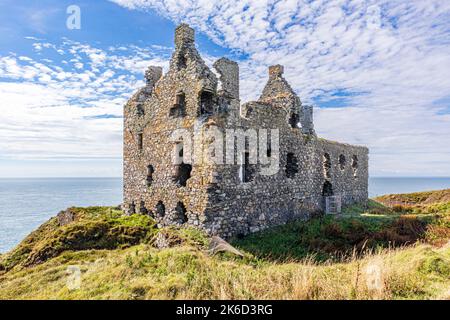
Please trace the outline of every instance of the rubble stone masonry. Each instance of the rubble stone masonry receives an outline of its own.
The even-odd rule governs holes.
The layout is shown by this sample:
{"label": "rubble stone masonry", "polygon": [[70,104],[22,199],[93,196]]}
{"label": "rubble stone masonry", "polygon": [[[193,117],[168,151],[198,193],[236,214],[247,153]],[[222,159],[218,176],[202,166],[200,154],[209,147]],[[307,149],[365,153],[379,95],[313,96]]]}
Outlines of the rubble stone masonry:
{"label": "rubble stone masonry", "polygon": [[[303,104],[283,76],[283,66],[277,65],[269,68],[269,79],[259,99],[241,105],[239,97],[239,65],[223,57],[215,62],[213,72],[204,62],[195,47],[194,30],[182,23],[175,31],[175,47],[168,72],[164,76],[161,67],[150,66],[145,74],[147,86],[137,91],[124,107],[124,210],[128,213],[148,214],[154,217],[159,225],[186,224],[201,228],[210,234],[228,238],[247,234],[296,219],[306,219],[313,213],[325,210],[325,197],[340,196],[343,206],[366,202],[368,197],[368,148],[319,139],[314,132],[312,107]],[[202,143],[191,143],[176,132],[183,132]],[[242,131],[246,137],[241,150],[236,141]],[[277,170],[266,170],[271,166]]]}

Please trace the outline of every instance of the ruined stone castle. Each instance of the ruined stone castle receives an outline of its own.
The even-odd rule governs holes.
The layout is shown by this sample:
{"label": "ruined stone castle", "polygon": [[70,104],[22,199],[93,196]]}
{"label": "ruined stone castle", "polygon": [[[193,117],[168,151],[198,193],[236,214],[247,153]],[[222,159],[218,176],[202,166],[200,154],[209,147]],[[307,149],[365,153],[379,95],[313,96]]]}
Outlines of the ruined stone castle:
{"label": "ruined stone castle", "polygon": [[145,74],[146,85],[133,95],[124,108],[124,210],[128,213],[150,214],[160,225],[187,224],[226,238],[243,235],[296,219],[304,219],[317,212],[339,212],[341,206],[366,202],[368,197],[368,148],[319,139],[314,132],[312,106],[303,105],[283,76],[283,66],[276,65],[269,68],[267,82],[258,100],[241,104],[239,96],[239,65],[223,57],[216,61],[211,70],[204,62],[195,47],[194,30],[182,23],[175,31],[175,46],[168,72],[163,75],[161,67],[150,66]]}

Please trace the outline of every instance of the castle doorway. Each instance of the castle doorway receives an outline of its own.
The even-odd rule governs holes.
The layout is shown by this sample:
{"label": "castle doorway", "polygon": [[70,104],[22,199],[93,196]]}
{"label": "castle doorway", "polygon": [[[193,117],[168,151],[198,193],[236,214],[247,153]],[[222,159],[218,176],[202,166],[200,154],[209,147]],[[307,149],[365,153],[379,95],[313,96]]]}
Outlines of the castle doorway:
{"label": "castle doorway", "polygon": [[322,190],[323,202],[324,206],[324,210],[326,214],[337,214],[341,213],[341,196],[339,195],[334,195],[332,184],[331,184],[328,180],[324,182]]}

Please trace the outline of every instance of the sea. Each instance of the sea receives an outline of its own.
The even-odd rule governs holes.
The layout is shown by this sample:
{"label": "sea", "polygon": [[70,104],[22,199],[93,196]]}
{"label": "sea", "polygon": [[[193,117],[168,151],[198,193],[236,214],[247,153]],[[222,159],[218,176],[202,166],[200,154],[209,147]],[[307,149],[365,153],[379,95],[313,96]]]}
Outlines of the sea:
{"label": "sea", "polygon": [[[1,178],[0,183],[0,253],[4,253],[13,248],[28,234],[60,211],[72,206],[114,206],[120,204],[122,200],[122,178]],[[375,177],[369,179],[369,196],[373,197],[386,194],[416,192],[420,191],[437,190],[450,188],[450,178],[411,178]]]}

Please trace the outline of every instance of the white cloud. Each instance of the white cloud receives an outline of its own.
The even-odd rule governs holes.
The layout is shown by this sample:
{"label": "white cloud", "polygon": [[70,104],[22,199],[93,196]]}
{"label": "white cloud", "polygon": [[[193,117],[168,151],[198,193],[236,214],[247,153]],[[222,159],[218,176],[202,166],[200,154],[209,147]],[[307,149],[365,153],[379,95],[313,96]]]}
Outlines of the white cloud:
{"label": "white cloud", "polygon": [[0,121],[2,125],[0,129],[0,159],[26,159],[30,160],[55,159],[120,159],[122,148],[122,110],[127,98],[139,87],[143,85],[143,73],[150,63],[165,65],[161,57],[168,53],[160,50],[146,51],[145,59],[141,49],[129,46],[124,48],[119,55],[100,49],[66,39],[61,45],[52,44],[42,45],[46,42],[33,43],[45,49],[64,53],[65,64],[46,59],[38,60],[23,56],[18,57],[14,54],[0,57]]}
{"label": "white cloud", "polygon": [[[438,1],[362,0],[299,0],[191,1],[111,0],[130,9],[151,9],[175,22],[187,22],[219,44],[248,57],[240,62],[241,94],[244,101],[257,98],[267,78],[267,65],[279,63],[285,65],[286,77],[306,104],[319,98],[324,104],[339,101],[340,108],[316,108],[316,129],[321,136],[335,140],[366,145],[371,149],[371,175],[450,175],[450,84],[450,2]],[[47,53],[57,53],[62,61],[34,58],[12,54],[0,57],[0,126],[0,158],[62,159],[117,158],[121,155],[121,124],[122,106],[134,90],[140,86],[143,72],[148,65],[155,64],[167,68],[171,48],[154,45],[145,48],[125,45],[103,49],[67,39],[57,45],[34,37],[27,37],[39,57],[48,58]],[[209,66],[215,57],[205,56]]]}
{"label": "white cloud", "polygon": [[[241,94],[245,100],[256,98],[264,85],[267,65],[279,63],[285,65],[286,77],[305,102],[311,103],[321,91],[325,99],[331,100],[339,98],[328,93],[360,93],[352,96],[346,96],[340,108],[316,108],[316,128],[320,135],[329,138],[367,145],[371,151],[371,173],[377,175],[450,175],[450,143],[449,101],[450,91],[450,2],[437,0],[424,1],[378,0],[288,0],[202,1],[110,0],[128,9],[153,10],[177,23],[187,22],[219,44],[245,53],[249,58],[241,62]],[[437,105],[438,100],[448,103]]]}

